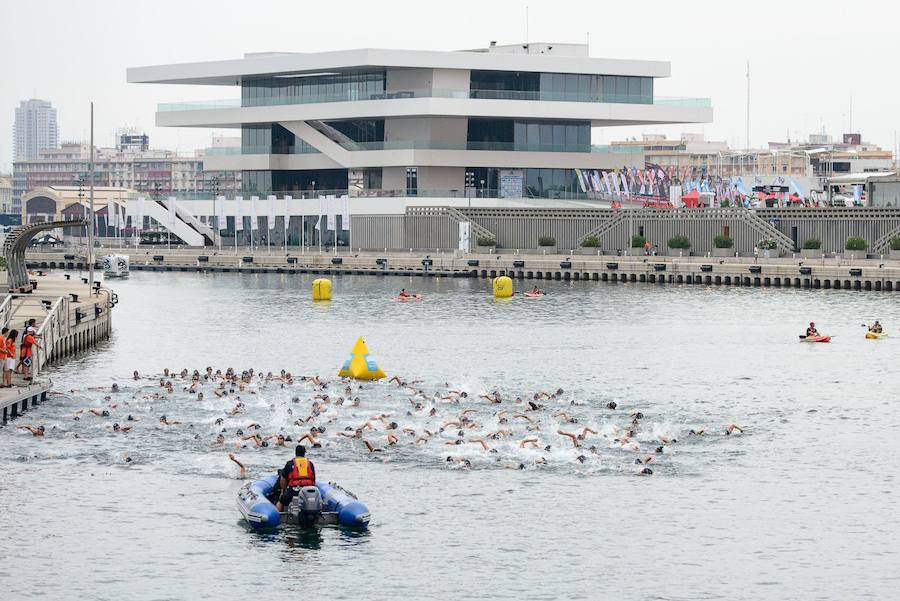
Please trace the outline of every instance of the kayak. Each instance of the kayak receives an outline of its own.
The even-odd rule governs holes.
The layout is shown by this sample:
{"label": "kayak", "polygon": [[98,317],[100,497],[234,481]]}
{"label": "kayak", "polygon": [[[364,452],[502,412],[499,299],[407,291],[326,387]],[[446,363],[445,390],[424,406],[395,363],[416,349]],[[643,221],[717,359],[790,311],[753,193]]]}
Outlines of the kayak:
{"label": "kayak", "polygon": [[883,332],[879,333],[870,331],[867,331],[865,335],[865,339],[872,339],[876,340],[881,339],[887,336],[887,332]]}
{"label": "kayak", "polygon": [[416,294],[408,297],[402,297],[400,296],[392,297],[392,300],[397,301],[418,301],[422,300],[421,294]]}
{"label": "kayak", "polygon": [[814,336],[808,337],[804,335],[800,335],[799,338],[801,342],[817,342],[826,343],[830,342],[832,336]]}
{"label": "kayak", "polygon": [[530,292],[524,292],[522,297],[530,299],[540,298],[544,296],[544,293],[537,293],[537,294]]}

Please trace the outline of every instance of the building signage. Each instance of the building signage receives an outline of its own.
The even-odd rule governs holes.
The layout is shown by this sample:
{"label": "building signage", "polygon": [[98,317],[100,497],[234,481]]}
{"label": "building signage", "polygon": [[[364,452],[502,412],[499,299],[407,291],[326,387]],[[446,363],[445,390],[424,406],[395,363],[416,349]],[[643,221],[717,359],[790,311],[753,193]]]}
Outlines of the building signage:
{"label": "building signage", "polygon": [[524,174],[522,170],[501,170],[499,173],[499,197],[504,198],[522,198],[524,195]]}

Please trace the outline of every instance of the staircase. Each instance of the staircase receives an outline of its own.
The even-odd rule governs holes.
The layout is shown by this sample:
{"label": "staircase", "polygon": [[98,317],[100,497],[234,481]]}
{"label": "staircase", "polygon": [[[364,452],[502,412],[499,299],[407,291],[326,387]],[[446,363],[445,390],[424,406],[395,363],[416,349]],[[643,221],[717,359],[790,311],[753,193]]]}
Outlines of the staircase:
{"label": "staircase", "polygon": [[620,210],[615,213],[611,219],[607,220],[578,238],[576,243],[579,245],[588,237],[593,236],[597,236],[601,238],[607,233],[613,230],[624,221],[626,220],[626,210]]}
{"label": "staircase", "polygon": [[773,240],[780,249],[787,252],[794,251],[794,242],[790,237],[783,233],[770,223],[752,212],[744,209],[735,209],[738,213],[738,217],[748,225],[761,236],[760,240],[769,239]]}

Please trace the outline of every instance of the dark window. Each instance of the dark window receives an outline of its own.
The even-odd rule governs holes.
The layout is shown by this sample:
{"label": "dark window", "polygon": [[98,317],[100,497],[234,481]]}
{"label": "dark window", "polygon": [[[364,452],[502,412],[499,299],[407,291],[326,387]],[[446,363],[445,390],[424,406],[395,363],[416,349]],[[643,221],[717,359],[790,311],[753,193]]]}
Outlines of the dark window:
{"label": "dark window", "polygon": [[406,196],[416,196],[418,191],[417,172],[417,168],[413,167],[406,168]]}

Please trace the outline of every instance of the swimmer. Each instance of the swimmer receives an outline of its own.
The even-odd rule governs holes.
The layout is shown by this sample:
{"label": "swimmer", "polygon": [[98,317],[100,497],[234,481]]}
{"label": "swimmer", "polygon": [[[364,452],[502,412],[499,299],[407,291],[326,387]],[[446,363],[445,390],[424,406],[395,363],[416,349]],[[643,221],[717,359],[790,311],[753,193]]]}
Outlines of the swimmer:
{"label": "swimmer", "polygon": [[34,427],[29,424],[24,424],[20,425],[16,425],[16,429],[28,430],[32,435],[34,437],[43,437],[45,433],[45,426],[41,425]]}
{"label": "swimmer", "polygon": [[363,440],[364,445],[365,445],[368,450],[369,453],[382,452],[382,449],[374,447],[369,441],[365,440]]}
{"label": "swimmer", "polygon": [[522,463],[516,464],[512,464],[508,463],[503,465],[504,469],[520,470],[524,470],[526,466]]}
{"label": "swimmer", "polygon": [[557,433],[570,439],[572,443],[574,448],[578,448],[580,446],[578,442],[578,438],[576,434],[563,431],[564,430],[558,429]]}
{"label": "swimmer", "polygon": [[529,445],[533,448],[538,448],[539,439],[536,437],[528,437],[520,440],[518,444],[519,448],[523,448],[527,445]]}
{"label": "swimmer", "polygon": [[117,423],[114,423],[111,428],[113,432],[120,433],[127,433],[133,429],[133,426],[129,426],[125,427],[121,426]]}
{"label": "swimmer", "polygon": [[233,453],[229,453],[229,459],[237,465],[239,469],[239,474],[237,478],[242,479],[246,478],[246,469],[243,463],[240,462]]}
{"label": "swimmer", "polygon": [[736,431],[740,433],[744,432],[742,428],[737,425],[732,423],[727,426],[725,431],[726,435],[730,435],[734,433]]}
{"label": "swimmer", "polygon": [[159,422],[167,426],[180,425],[183,423],[179,421],[172,421],[168,420],[166,416],[164,415],[159,418]]}

